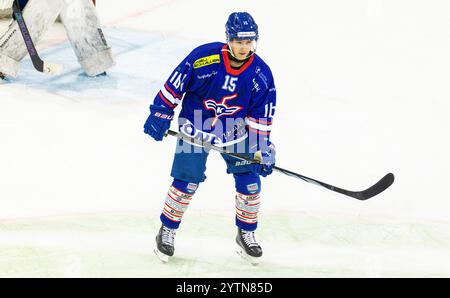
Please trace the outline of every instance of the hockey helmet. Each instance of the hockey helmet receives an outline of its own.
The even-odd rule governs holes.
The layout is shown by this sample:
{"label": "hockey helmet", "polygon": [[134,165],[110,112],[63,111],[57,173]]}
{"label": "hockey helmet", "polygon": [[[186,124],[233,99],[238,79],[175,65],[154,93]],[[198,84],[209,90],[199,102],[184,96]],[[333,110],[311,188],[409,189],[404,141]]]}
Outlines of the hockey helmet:
{"label": "hockey helmet", "polygon": [[226,35],[227,43],[234,39],[241,40],[248,39],[257,41],[259,37],[258,32],[258,27],[256,23],[250,14],[246,12],[233,12],[229,17],[227,21],[225,26],[226,30]]}

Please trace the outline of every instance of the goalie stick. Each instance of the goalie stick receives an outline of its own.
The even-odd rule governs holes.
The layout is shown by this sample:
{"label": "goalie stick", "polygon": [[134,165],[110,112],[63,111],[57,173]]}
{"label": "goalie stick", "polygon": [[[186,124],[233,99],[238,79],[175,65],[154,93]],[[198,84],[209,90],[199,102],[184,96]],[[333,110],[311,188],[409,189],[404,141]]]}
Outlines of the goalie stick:
{"label": "goalie stick", "polygon": [[[387,189],[394,181],[394,176],[391,172],[387,174],[376,183],[367,189],[362,191],[349,191],[305,176],[279,167],[275,166],[274,165],[273,170],[277,171],[289,176],[300,179],[306,182],[311,183],[353,198],[360,200],[366,200],[377,195]],[[259,161],[241,155],[236,153],[229,152],[223,148],[185,135],[176,132],[169,129],[166,134],[188,142],[196,144],[205,148],[214,150],[234,157],[241,160],[247,161],[251,163],[259,163]]]}
{"label": "goalie stick", "polygon": [[13,12],[15,19],[17,22],[24,40],[26,47],[32,61],[33,65],[35,69],[41,72],[46,73],[53,75],[59,75],[62,71],[62,65],[58,64],[54,64],[43,61],[39,56],[34,45],[25,22],[23,18],[22,12],[19,5],[18,0],[14,0],[13,5]]}

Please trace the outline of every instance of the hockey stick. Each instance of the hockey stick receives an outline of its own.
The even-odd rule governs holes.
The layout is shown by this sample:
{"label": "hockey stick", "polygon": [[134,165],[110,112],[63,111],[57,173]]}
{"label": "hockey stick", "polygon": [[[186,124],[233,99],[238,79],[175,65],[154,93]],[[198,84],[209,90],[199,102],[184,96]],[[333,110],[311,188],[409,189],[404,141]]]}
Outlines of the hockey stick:
{"label": "hockey stick", "polygon": [[62,71],[62,65],[58,64],[54,64],[43,61],[39,56],[34,45],[25,22],[19,5],[18,0],[14,0],[13,5],[13,13],[19,27],[29,54],[35,69],[41,72],[46,73],[53,75],[59,75]]}
{"label": "hockey stick", "polygon": [[[305,176],[279,167],[274,166],[273,169],[284,174],[325,188],[359,200],[366,200],[377,195],[387,189],[394,181],[394,176],[391,172],[386,175],[376,183],[367,189],[362,191],[349,191]],[[229,152],[223,148],[185,135],[176,132],[168,129],[167,134],[190,143],[194,143],[205,148],[214,150],[234,157],[240,160],[247,161],[251,163],[259,163],[259,161],[241,155],[236,153]]]}

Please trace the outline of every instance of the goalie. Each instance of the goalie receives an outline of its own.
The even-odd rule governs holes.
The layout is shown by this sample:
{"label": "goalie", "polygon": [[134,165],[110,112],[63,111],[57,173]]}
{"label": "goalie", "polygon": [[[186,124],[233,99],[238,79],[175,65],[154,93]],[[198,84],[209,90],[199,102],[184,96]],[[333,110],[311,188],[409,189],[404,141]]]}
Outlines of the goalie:
{"label": "goalie", "polygon": [[[28,28],[32,40],[36,45],[45,33],[59,16],[67,34],[69,40],[80,64],[88,76],[95,76],[103,73],[115,64],[111,49],[106,40],[103,34],[94,4],[91,0],[0,0],[0,9],[6,9],[12,7],[14,1],[18,1],[18,3],[22,9],[23,18]],[[27,48],[19,28],[18,22],[13,20],[4,34],[0,35],[0,77],[5,76],[17,77],[19,70],[19,63],[27,54]]]}

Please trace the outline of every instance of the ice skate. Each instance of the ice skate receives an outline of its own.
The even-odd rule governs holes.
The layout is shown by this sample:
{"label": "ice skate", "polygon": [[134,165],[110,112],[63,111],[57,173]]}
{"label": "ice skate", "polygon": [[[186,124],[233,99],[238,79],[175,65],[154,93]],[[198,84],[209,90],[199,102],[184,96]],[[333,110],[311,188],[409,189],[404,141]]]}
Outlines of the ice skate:
{"label": "ice skate", "polygon": [[253,265],[258,265],[260,259],[262,255],[262,249],[256,241],[254,234],[254,231],[247,231],[238,229],[238,233],[236,239],[237,245],[238,243],[238,248],[237,253],[243,258],[249,262]]}
{"label": "ice skate", "polygon": [[165,263],[169,261],[169,257],[173,256],[174,252],[174,239],[176,234],[175,229],[171,229],[166,227],[167,226],[162,225],[156,237],[156,242],[157,246],[154,250],[155,253],[161,261]]}
{"label": "ice skate", "polygon": [[0,80],[4,80],[6,77],[3,73],[0,72]]}

